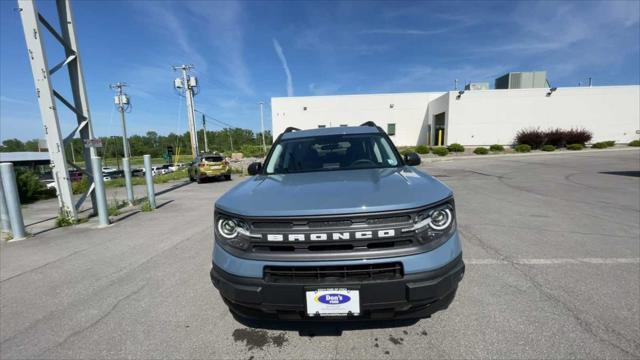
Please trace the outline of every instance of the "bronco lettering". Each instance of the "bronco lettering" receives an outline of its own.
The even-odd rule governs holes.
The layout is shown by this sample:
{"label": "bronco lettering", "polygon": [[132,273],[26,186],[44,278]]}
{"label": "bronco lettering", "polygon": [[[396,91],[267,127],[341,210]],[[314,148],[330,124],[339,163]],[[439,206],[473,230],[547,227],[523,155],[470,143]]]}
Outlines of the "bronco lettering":
{"label": "bronco lettering", "polygon": [[329,233],[289,234],[267,234],[267,241],[304,241],[310,240],[313,241],[322,241],[330,239],[335,240],[349,240],[353,238],[358,239],[386,238],[395,236],[395,229],[384,229],[386,230],[347,232]]}

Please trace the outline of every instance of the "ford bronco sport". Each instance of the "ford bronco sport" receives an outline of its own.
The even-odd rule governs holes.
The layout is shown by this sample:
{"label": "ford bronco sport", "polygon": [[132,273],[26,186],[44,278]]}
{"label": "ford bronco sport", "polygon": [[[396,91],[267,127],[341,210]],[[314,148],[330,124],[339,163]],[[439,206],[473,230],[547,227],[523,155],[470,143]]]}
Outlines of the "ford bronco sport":
{"label": "ford bronco sport", "polygon": [[240,317],[298,320],[335,320],[421,318],[448,307],[464,274],[461,246],[456,227],[455,208],[452,191],[438,180],[414,168],[421,160],[415,152],[401,156],[385,132],[373,123],[369,122],[357,127],[322,128],[302,131],[291,127],[278,137],[263,163],[254,163],[249,166],[251,177],[224,194],[215,204],[213,264],[210,274],[213,283],[230,309]]}

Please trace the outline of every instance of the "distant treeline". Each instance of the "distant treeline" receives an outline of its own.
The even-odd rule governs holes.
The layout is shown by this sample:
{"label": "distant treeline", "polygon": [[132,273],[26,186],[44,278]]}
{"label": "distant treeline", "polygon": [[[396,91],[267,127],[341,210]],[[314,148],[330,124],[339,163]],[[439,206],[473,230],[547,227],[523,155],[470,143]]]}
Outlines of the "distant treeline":
{"label": "distant treeline", "polygon": [[[133,135],[129,137],[129,145],[131,156],[139,156],[148,154],[155,158],[164,156],[169,146],[173,147],[173,155],[191,155],[189,133],[161,135],[153,131],[149,131],[144,135]],[[207,131],[207,139],[209,150],[223,153],[242,152],[249,156],[262,156],[262,136],[260,132],[256,133],[247,129],[234,128],[217,131]],[[98,150],[98,154],[103,157],[111,158],[123,156],[122,136],[112,136],[110,137],[100,137],[103,146]],[[30,140],[24,142],[17,139],[5,139],[0,147],[0,152],[31,151],[38,151],[38,139]],[[82,159],[83,144],[80,139],[76,138],[65,148],[69,160],[75,155],[77,161]],[[202,131],[198,131],[199,150],[204,151],[204,140]],[[267,147],[272,143],[272,135],[270,131],[265,131]]]}

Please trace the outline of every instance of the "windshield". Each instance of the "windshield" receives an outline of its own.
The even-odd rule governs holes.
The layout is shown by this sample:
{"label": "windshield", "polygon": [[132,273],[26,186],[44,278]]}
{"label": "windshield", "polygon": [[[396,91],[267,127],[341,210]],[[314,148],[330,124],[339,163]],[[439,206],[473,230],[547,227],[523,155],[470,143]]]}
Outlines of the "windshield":
{"label": "windshield", "polygon": [[203,161],[208,162],[221,162],[225,159],[221,156],[208,156],[204,158]]}
{"label": "windshield", "polygon": [[278,143],[275,147],[266,165],[266,174],[276,174],[320,171],[396,167],[401,163],[388,140],[380,134],[359,134],[355,135],[338,135],[322,136],[285,140]]}

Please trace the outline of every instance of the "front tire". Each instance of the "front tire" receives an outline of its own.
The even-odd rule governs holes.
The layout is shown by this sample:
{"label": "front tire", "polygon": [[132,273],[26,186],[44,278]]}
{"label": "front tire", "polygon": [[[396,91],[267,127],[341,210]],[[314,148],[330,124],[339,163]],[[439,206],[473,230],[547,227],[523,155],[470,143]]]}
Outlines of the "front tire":
{"label": "front tire", "polygon": [[226,181],[230,181],[231,180],[231,176],[229,173],[228,175],[224,175],[224,178]]}

